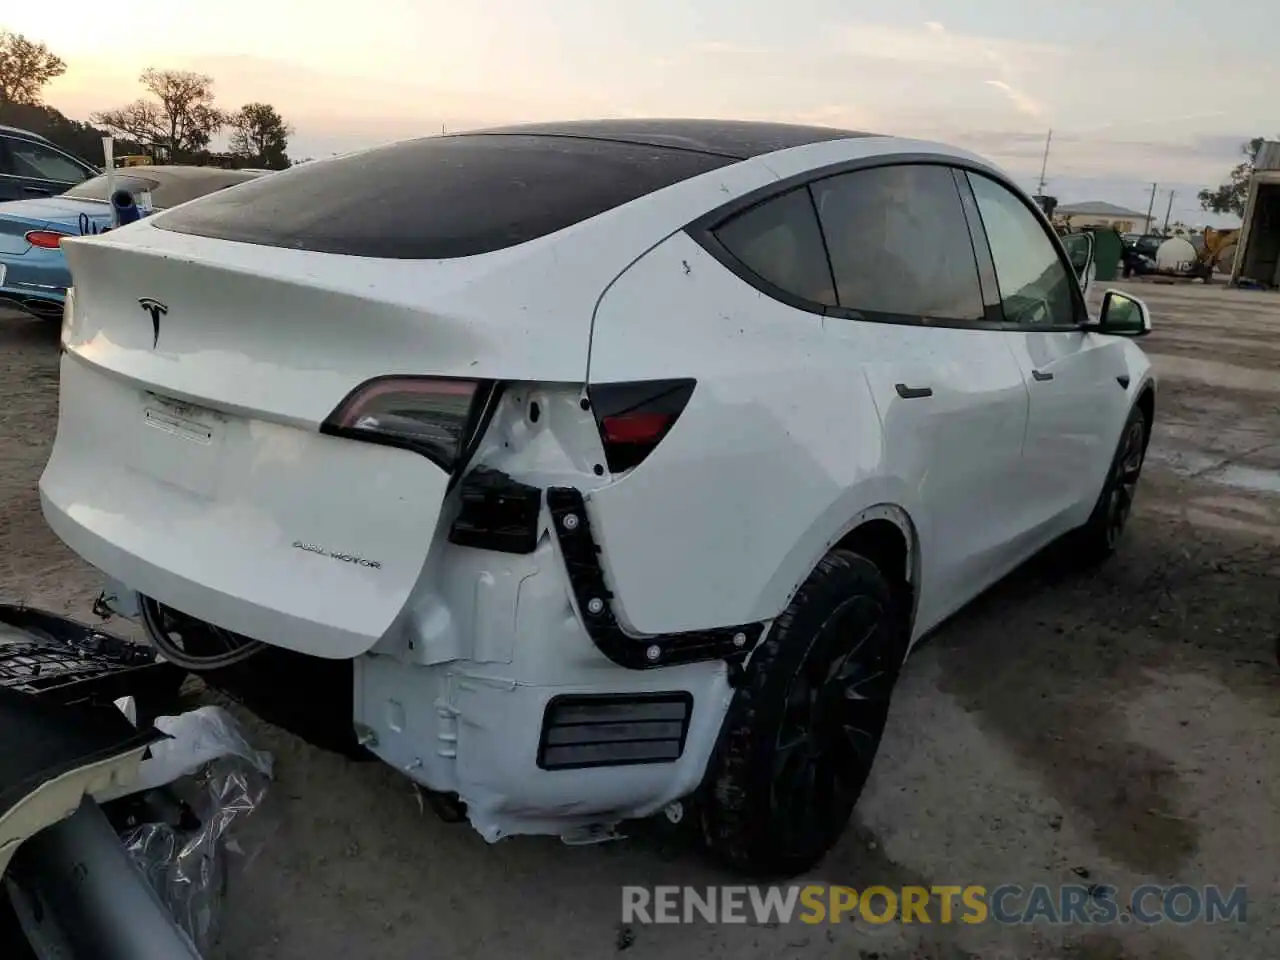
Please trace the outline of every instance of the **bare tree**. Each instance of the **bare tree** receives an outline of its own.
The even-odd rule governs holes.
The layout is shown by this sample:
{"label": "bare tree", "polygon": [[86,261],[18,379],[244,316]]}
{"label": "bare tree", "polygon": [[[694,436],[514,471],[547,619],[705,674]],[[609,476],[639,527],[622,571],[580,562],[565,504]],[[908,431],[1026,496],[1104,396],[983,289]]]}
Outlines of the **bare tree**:
{"label": "bare tree", "polygon": [[141,76],[141,82],[156,100],[141,99],[121,108],[92,115],[92,119],[112,132],[150,145],[164,153],[166,159],[175,162],[197,154],[208,146],[213,134],[228,123],[228,117],[213,104],[213,79],[208,76],[186,71],[170,70],[164,71],[148,68]]}
{"label": "bare tree", "polygon": [[66,63],[50,51],[46,45],[28,40],[24,35],[0,30],[0,104],[38,104],[44,86],[54,78],[66,73]]}
{"label": "bare tree", "polygon": [[233,130],[230,140],[230,150],[234,155],[246,159],[256,166],[271,169],[286,169],[290,164],[287,154],[288,138],[293,131],[274,107],[264,103],[250,103],[228,119]]}

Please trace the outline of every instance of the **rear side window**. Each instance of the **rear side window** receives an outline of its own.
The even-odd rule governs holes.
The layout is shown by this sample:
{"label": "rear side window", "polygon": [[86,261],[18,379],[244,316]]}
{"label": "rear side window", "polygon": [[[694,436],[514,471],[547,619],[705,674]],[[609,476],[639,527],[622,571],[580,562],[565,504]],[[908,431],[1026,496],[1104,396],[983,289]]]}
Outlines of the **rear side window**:
{"label": "rear side window", "polygon": [[752,272],[778,289],[806,301],[831,306],[836,304],[834,287],[821,233],[807,187],[801,187],[750,208],[718,228],[715,234],[720,243]]}
{"label": "rear side window", "polygon": [[309,162],[157,217],[154,225],[181,233],[293,249],[359,256],[404,259],[456,258],[490,252],[542,237],[675,183],[735,162],[730,158],[671,148],[575,138],[525,135],[463,135],[417,139],[331,160]]}
{"label": "rear side window", "polygon": [[984,310],[973,247],[958,189],[949,168],[935,165],[900,165],[857,171],[819,180],[811,188],[830,255],[839,306],[860,312],[910,320],[930,318],[958,321],[981,321]]}
{"label": "rear side window", "polygon": [[7,138],[9,172],[18,177],[47,180],[65,183],[77,183],[87,178],[91,171],[65,155],[49,146],[17,138]]}

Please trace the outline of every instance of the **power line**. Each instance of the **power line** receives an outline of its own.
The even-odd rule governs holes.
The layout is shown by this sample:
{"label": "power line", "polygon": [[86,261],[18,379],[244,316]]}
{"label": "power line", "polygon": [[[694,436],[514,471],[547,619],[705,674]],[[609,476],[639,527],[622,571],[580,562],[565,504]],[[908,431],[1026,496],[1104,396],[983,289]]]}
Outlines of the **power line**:
{"label": "power line", "polygon": [[1052,129],[1050,129],[1047,134],[1039,182],[1037,190],[1037,194],[1043,196],[1046,183],[1046,177],[1047,163],[1052,135]]}

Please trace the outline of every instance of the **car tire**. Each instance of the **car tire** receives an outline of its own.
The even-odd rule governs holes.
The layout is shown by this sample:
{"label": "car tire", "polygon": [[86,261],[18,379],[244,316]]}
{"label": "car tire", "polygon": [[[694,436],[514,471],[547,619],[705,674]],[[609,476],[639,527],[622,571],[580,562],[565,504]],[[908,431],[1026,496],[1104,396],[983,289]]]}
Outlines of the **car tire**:
{"label": "car tire", "polygon": [[1070,544],[1072,558],[1083,565],[1097,564],[1107,559],[1115,552],[1130,515],[1149,439],[1150,427],[1142,407],[1134,406],[1127,419],[1102,488],[1088,521],[1073,534]]}
{"label": "car tire", "polygon": [[907,648],[907,615],[886,578],[870,560],[840,548],[828,554],[803,584],[749,660],[728,711],[698,806],[703,843],[718,860],[738,872],[761,877],[792,877],[817,865],[843,834],[872,766],[886,721],[890,698]]}

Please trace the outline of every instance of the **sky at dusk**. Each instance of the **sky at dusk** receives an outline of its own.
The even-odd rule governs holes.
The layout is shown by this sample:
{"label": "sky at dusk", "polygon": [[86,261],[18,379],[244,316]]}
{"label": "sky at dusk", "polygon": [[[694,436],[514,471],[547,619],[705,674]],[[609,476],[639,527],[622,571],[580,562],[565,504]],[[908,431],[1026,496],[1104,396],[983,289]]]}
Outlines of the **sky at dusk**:
{"label": "sky at dusk", "polygon": [[815,123],[946,141],[985,154],[1034,190],[1048,129],[1054,130],[1045,190],[1066,202],[1105,200],[1146,211],[1156,180],[1155,210],[1161,220],[1173,190],[1173,217],[1191,224],[1229,222],[1200,212],[1195,191],[1222,181],[1250,136],[1280,136],[1280,69],[1273,51],[1280,10],[1274,0],[1222,0],[1212,5],[1171,0],[1156,6],[1087,0],[934,0],[873,4],[835,0],[368,0],[338,5],[328,0],[219,0],[218,4],[64,1],[9,4],[0,26],[46,43],[67,61],[68,73],[48,86],[45,100],[77,120],[141,96],[137,76],[146,67],[194,69],[214,76],[219,103],[228,109],[253,100],[273,103],[293,126],[292,157],[323,156],[400,138],[526,120],[643,116],[737,117]]}

